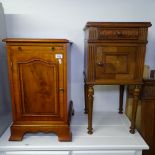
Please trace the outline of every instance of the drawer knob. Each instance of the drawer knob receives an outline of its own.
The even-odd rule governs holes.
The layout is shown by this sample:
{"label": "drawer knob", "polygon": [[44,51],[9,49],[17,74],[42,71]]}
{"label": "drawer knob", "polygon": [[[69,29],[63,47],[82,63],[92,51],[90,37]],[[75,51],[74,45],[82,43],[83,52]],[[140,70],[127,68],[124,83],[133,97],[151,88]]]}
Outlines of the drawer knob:
{"label": "drawer knob", "polygon": [[59,88],[59,92],[64,92],[64,88]]}
{"label": "drawer knob", "polygon": [[51,47],[51,50],[54,51],[55,51],[55,47]]}
{"label": "drawer knob", "polygon": [[116,34],[118,37],[122,35],[123,34],[119,31],[117,31]]}
{"label": "drawer knob", "polygon": [[97,62],[97,65],[101,67],[103,66],[103,62]]}
{"label": "drawer knob", "polygon": [[22,47],[18,47],[18,50],[21,51],[22,51]]}

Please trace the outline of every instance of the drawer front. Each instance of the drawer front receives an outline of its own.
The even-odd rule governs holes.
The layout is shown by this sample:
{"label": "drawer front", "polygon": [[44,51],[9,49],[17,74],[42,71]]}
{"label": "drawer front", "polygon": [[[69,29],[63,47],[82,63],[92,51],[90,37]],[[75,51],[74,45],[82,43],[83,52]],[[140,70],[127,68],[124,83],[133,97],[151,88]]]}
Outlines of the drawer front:
{"label": "drawer front", "polygon": [[99,29],[98,30],[98,38],[101,39],[105,40],[110,39],[133,39],[137,40],[139,36],[138,29],[133,28],[129,29],[125,28],[127,29],[123,28],[125,29],[109,29],[111,28],[107,29],[109,28],[105,29],[101,28]]}
{"label": "drawer front", "polygon": [[117,151],[113,150],[115,151],[73,151],[73,154],[71,155],[136,155],[136,151]]}
{"label": "drawer front", "polygon": [[68,155],[71,153],[68,151],[13,151],[9,152],[6,152],[6,155]]}
{"label": "drawer front", "polygon": [[95,56],[96,54],[95,67],[95,79],[98,80],[112,79],[121,80],[121,79],[126,80],[133,80],[135,76],[136,58],[136,52],[137,48],[136,47],[116,46],[97,46],[96,49]]}
{"label": "drawer front", "polygon": [[43,53],[42,52],[46,53],[47,52],[52,52],[50,53],[57,52],[63,52],[64,48],[64,46],[62,45],[53,45],[49,46],[11,46],[11,51],[16,52],[22,53],[22,52],[26,53],[30,53],[33,52],[31,53],[38,52],[39,54],[39,52]]}

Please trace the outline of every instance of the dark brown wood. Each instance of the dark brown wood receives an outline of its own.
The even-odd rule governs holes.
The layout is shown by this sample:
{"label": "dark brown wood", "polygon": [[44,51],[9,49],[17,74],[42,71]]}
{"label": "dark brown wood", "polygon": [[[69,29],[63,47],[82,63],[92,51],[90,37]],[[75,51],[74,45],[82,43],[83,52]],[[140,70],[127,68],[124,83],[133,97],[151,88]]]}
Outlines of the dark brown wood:
{"label": "dark brown wood", "polygon": [[155,80],[155,70],[151,70],[150,74],[150,78],[154,78]]}
{"label": "dark brown wood", "polygon": [[84,113],[87,114],[88,114],[88,105],[87,107],[88,103],[88,86],[85,82],[84,84],[84,90],[85,96],[84,94],[85,100],[85,106]]}
{"label": "dark brown wood", "polygon": [[[84,28],[85,32],[85,43],[84,66],[84,77],[85,85],[137,85],[142,84],[143,73],[145,56],[147,40],[147,36],[148,28],[152,24],[149,22],[88,22]],[[135,92],[135,97],[133,109],[133,114],[131,122],[131,132],[134,133],[135,123],[135,119],[136,115],[135,114],[137,110],[137,99],[139,94]],[[88,107],[88,117],[89,127],[88,131],[92,131],[92,117],[90,112],[89,114],[89,106]],[[120,101],[120,108],[119,112],[122,113],[123,109],[122,108],[123,92],[121,88]],[[88,103],[85,103],[85,107],[87,105],[92,105],[92,100],[88,99]],[[85,95],[88,96],[86,92],[85,90]],[[138,87],[134,92],[137,91]],[[84,101],[87,102],[87,100]],[[88,132],[91,133],[93,132]]]}
{"label": "dark brown wood", "polygon": [[93,132],[92,124],[92,120],[93,106],[93,102],[94,96],[93,98],[94,92],[93,85],[88,85],[88,134],[92,134]]}
{"label": "dark brown wood", "polygon": [[[73,112],[69,112],[68,105],[70,101],[70,71],[66,68],[69,68],[68,64],[70,63],[68,57],[70,57],[69,48],[69,44],[68,40],[58,39],[18,39],[20,38],[14,39],[12,38],[3,40],[7,43],[8,61],[9,73],[11,89],[12,99],[13,121],[11,128],[11,135],[10,140],[22,140],[24,134],[28,132],[53,132],[58,135],[59,141],[71,141],[72,138],[70,130],[68,121],[70,121],[69,114]],[[74,108],[70,108],[71,111]]]}
{"label": "dark brown wood", "polygon": [[119,103],[119,113],[122,114],[123,112],[123,101],[124,89],[124,85],[120,85],[120,90]]}
{"label": "dark brown wood", "polygon": [[145,79],[143,84],[142,91],[142,99],[141,116],[141,128],[140,132],[144,139],[147,143],[149,146],[149,150],[143,151],[143,155],[154,155],[155,153],[155,79]]}

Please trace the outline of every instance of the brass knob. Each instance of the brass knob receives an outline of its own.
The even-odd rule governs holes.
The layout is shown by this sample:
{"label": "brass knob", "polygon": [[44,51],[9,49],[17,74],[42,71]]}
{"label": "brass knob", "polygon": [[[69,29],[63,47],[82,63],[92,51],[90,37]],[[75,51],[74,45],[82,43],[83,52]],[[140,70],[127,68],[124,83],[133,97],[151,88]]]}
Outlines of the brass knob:
{"label": "brass knob", "polygon": [[55,51],[55,47],[51,47],[51,50],[54,51]]}
{"label": "brass knob", "polygon": [[118,37],[122,35],[123,34],[119,31],[117,31],[116,34]]}
{"label": "brass knob", "polygon": [[97,65],[101,67],[103,66],[103,62],[97,62]]}
{"label": "brass knob", "polygon": [[64,88],[59,88],[59,92],[64,92]]}

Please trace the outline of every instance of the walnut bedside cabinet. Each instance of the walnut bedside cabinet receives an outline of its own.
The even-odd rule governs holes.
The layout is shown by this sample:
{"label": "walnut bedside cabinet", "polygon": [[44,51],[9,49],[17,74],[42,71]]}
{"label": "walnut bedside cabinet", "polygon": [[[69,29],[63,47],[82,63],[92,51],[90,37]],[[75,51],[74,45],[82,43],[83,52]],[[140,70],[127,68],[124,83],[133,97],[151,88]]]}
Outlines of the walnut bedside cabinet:
{"label": "walnut bedside cabinet", "polygon": [[70,42],[65,39],[13,39],[9,38],[3,40],[6,44],[7,48],[9,73],[11,89],[12,99],[13,121],[11,128],[11,136],[9,140],[13,141],[17,141],[22,140],[25,133],[30,132],[53,132],[58,135],[59,141],[72,141],[72,136],[69,125],[70,117],[72,113],[72,103],[70,99]]}
{"label": "walnut bedside cabinet", "polygon": [[91,134],[93,133],[92,123],[93,105],[93,96],[94,92],[93,85],[120,85],[120,98],[119,113],[123,113],[123,99],[124,85],[134,85],[135,87],[133,91],[134,96],[130,132],[133,133],[135,132],[135,121],[137,108],[137,104],[140,92],[140,88],[142,83],[145,55],[147,40],[147,36],[148,28],[152,24],[149,22],[88,22],[85,27],[85,47],[84,70],[84,79],[85,87],[84,85],[85,93],[85,113],[88,113],[88,133]]}
{"label": "walnut bedside cabinet", "polygon": [[140,132],[142,136],[149,146],[149,150],[147,150],[143,151],[143,155],[154,155],[155,153],[155,79],[153,78],[143,79],[143,84],[141,96],[142,100],[141,106],[141,127]]}

